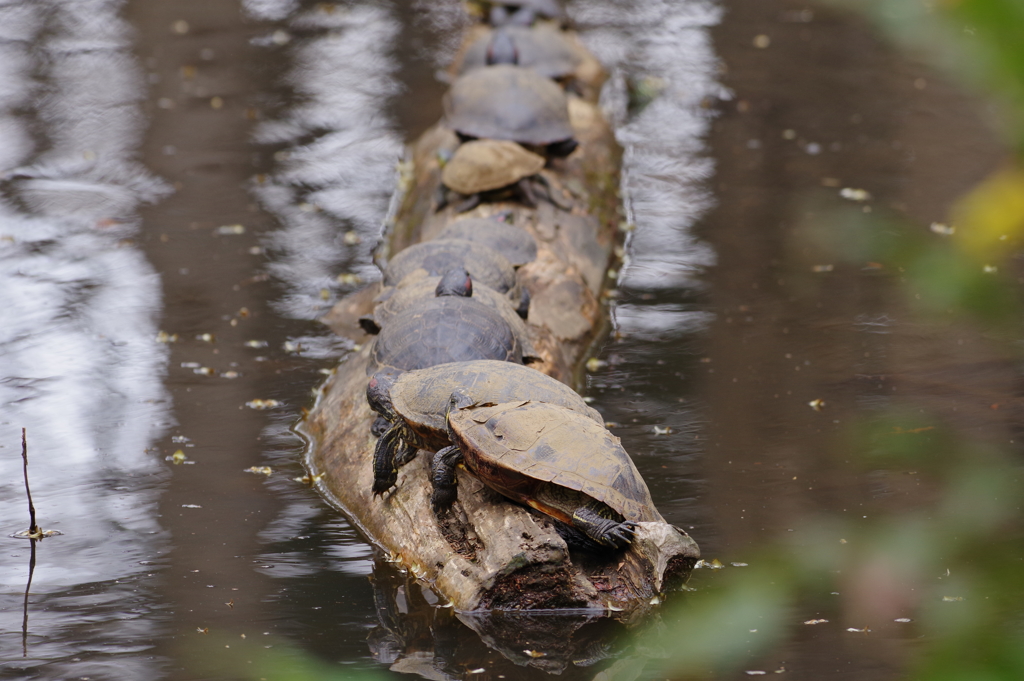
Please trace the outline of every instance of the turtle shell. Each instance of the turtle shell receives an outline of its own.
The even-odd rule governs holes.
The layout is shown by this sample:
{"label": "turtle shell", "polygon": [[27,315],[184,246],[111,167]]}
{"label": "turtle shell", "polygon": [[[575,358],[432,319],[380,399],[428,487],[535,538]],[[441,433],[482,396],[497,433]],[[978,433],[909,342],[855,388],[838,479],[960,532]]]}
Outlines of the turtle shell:
{"label": "turtle shell", "polygon": [[[501,29],[507,33],[515,45],[518,59],[517,66],[529,68],[547,78],[557,79],[568,76],[574,72],[582,60],[571,44],[557,28],[550,25],[542,24],[531,27],[521,26],[506,26]],[[487,53],[494,31],[488,31],[470,45],[465,54],[459,72],[466,73],[474,69],[487,66]]]}
{"label": "turtle shell", "polygon": [[554,404],[579,413],[599,424],[604,424],[602,416],[592,408],[570,387],[534,369],[516,364],[491,360],[480,360],[440,365],[402,374],[395,381],[390,391],[391,402],[394,409],[421,438],[436,449],[449,444],[445,420],[445,415],[451,393],[458,388],[477,403],[500,403],[529,400]]}
{"label": "turtle shell", "polygon": [[[465,457],[464,462],[484,483],[520,503],[535,506],[543,485],[555,485],[574,490],[605,504],[629,521],[639,522],[661,520],[653,504],[648,488],[628,455],[615,437],[601,424],[582,414],[564,407],[537,401],[518,401],[490,406],[470,406],[453,411],[449,417],[450,429]],[[554,516],[570,523],[572,518]],[[549,509],[538,508],[553,515]]]}
{"label": "turtle shell", "polygon": [[515,142],[500,140],[486,139],[466,142],[459,147],[443,168],[441,178],[444,185],[461,194],[474,194],[511,185],[540,171],[546,163],[544,157],[527,150]]}
{"label": "turtle shell", "polygon": [[465,218],[451,223],[438,234],[438,238],[444,239],[451,238],[463,239],[483,244],[499,252],[506,257],[515,268],[535,260],[537,256],[537,243],[533,236],[523,229],[510,224],[482,218]]}
{"label": "turtle shell", "polygon": [[515,8],[528,8],[538,15],[550,18],[560,18],[563,13],[562,9],[557,0],[499,0],[501,1],[488,3],[491,5],[502,5]]}
{"label": "turtle shell", "polygon": [[472,70],[456,79],[444,100],[447,124],[455,131],[469,137],[507,140],[534,145],[544,145],[572,138],[574,133],[569,120],[566,95],[557,84],[531,69],[519,66],[502,64]]}
{"label": "turtle shell", "polygon": [[483,359],[489,359],[522,363],[522,345],[508,324],[497,311],[474,299],[455,296],[426,298],[422,303],[393,316],[375,339],[366,373],[371,374],[383,365],[402,370],[420,369],[446,363]]}
{"label": "turtle shell", "polygon": [[[384,299],[374,308],[373,321],[383,329],[395,316],[418,306],[425,300],[436,297],[435,293],[440,277],[410,275],[392,291],[385,291],[378,297]],[[507,296],[501,294],[486,286],[474,286],[472,299],[485,305],[498,313],[509,326],[519,342],[524,357],[538,357],[537,353],[529,339],[529,332],[524,321],[513,308]]]}
{"label": "turtle shell", "polygon": [[391,259],[383,274],[384,286],[394,286],[418,269],[424,270],[428,275],[439,276],[453,267],[463,267],[469,272],[475,284],[482,284],[502,293],[507,293],[516,305],[519,301],[519,291],[514,269],[508,259],[494,249],[476,242],[460,239],[436,239],[407,247]]}

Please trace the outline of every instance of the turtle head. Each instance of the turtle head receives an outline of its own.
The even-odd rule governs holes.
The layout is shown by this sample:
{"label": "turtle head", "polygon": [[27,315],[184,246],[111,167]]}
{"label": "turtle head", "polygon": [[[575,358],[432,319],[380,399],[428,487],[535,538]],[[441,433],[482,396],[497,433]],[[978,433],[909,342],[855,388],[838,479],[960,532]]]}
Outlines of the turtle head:
{"label": "turtle head", "polygon": [[471,297],[473,293],[472,277],[465,268],[457,267],[448,270],[443,274],[435,290],[436,297],[449,296]]}
{"label": "turtle head", "polygon": [[505,30],[498,28],[494,32],[486,50],[486,61],[487,65],[505,64],[512,64],[514,65],[519,63],[519,55],[515,42],[509,33]]}
{"label": "turtle head", "polygon": [[391,390],[398,376],[403,372],[393,368],[387,368],[374,373],[369,380],[366,391],[366,397],[371,409],[389,421],[396,421],[398,416],[393,407],[391,396]]}
{"label": "turtle head", "polygon": [[451,393],[445,413],[445,421],[449,436],[452,442],[455,442],[451,428],[450,419],[452,414],[465,407],[472,406],[475,402],[462,387],[456,389]]}

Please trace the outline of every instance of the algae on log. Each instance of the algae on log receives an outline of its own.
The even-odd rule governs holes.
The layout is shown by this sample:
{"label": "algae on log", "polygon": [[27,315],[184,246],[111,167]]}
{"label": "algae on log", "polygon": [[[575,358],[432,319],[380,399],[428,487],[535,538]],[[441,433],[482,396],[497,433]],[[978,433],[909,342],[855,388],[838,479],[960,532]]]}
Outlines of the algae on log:
{"label": "algae on log", "polygon": [[[372,454],[376,440],[369,431],[374,416],[365,399],[369,346],[354,320],[370,311],[379,286],[372,286],[339,302],[324,320],[333,330],[364,344],[338,366],[302,427],[313,444],[307,463],[325,497],[345,512],[373,543],[449,600],[458,611],[488,609],[605,608],[633,610],[662,592],[671,583],[687,578],[700,553],[687,534],[663,521],[641,523],[631,548],[604,556],[569,550],[549,518],[512,503],[460,468],[458,500],[451,511],[438,518],[430,508],[429,455],[422,452],[400,471],[397,488],[381,498],[372,497]],[[544,202],[534,209],[511,203],[487,203],[459,216],[451,206],[435,213],[434,200],[440,185],[439,150],[453,150],[459,143],[454,133],[437,124],[412,145],[412,167],[404,182],[406,192],[383,251],[396,252],[409,245],[432,238],[458,217],[485,217],[501,211],[511,212],[513,224],[528,230],[538,241],[538,259],[520,268],[517,275],[532,296],[527,327],[542,361],[531,366],[573,385],[589,349],[605,330],[607,316],[600,299],[617,240],[619,216],[618,173],[621,152],[596,105],[572,96],[569,111],[581,147],[566,159],[554,160],[543,173],[565,210]]]}

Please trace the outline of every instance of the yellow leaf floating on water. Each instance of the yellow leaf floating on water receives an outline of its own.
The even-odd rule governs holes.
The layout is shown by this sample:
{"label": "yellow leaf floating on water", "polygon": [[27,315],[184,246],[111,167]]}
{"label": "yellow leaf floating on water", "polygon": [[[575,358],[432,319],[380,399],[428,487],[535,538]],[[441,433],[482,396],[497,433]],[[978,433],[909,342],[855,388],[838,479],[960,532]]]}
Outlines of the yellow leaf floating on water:
{"label": "yellow leaf floating on water", "polygon": [[954,223],[960,227],[953,235],[956,241],[970,256],[989,265],[1000,255],[1010,256],[1024,239],[1024,168],[1008,167],[991,174],[955,205],[953,211]]}
{"label": "yellow leaf floating on water", "polygon": [[272,475],[272,469],[268,466],[254,466],[243,470],[246,472],[257,474],[260,474],[268,476]]}

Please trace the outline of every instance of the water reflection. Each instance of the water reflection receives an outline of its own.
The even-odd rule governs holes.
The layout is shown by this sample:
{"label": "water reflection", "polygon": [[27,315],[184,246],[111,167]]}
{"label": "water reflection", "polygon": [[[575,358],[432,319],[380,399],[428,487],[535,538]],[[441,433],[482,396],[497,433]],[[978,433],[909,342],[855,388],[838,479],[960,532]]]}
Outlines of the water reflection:
{"label": "water reflection", "polygon": [[[391,54],[400,25],[386,8],[372,2],[347,6],[321,5],[297,13],[288,21],[289,31],[302,38],[290,51],[286,85],[293,90],[297,99],[281,116],[262,124],[256,131],[255,142],[279,147],[273,174],[256,182],[252,190],[267,210],[276,215],[283,226],[268,237],[267,244],[276,256],[269,269],[288,285],[288,292],[280,303],[285,314],[306,320],[327,312],[336,294],[351,291],[359,281],[371,281],[380,277],[368,254],[376,244],[396,179],[396,165],[403,153],[402,142],[384,111],[389,99],[401,90],[393,75],[397,67]],[[359,278],[343,284],[337,277],[341,271]],[[269,8],[272,3],[261,0],[260,7]]]}
{"label": "water reflection", "polygon": [[[0,309],[1,403],[0,440],[0,510],[8,534],[28,526],[28,514],[21,479],[20,428],[27,428],[34,499],[42,527],[65,533],[35,546],[9,540],[0,557],[2,668],[10,673],[34,667],[40,678],[65,678],[71,674],[115,678],[154,677],[158,663],[142,654],[159,629],[158,610],[142,596],[149,590],[149,566],[167,549],[154,507],[162,476],[157,457],[146,450],[168,425],[166,394],[161,383],[166,349],[155,341],[160,300],[160,278],[131,241],[137,230],[136,208],[163,195],[168,189],[134,160],[143,124],[139,108],[142,91],[141,75],[131,55],[130,29],[119,16],[121,1],[93,0],[82,2],[7,2],[0,7],[0,284],[5,303]],[[31,555],[38,559],[28,600],[27,657],[18,659],[22,596]]]}

